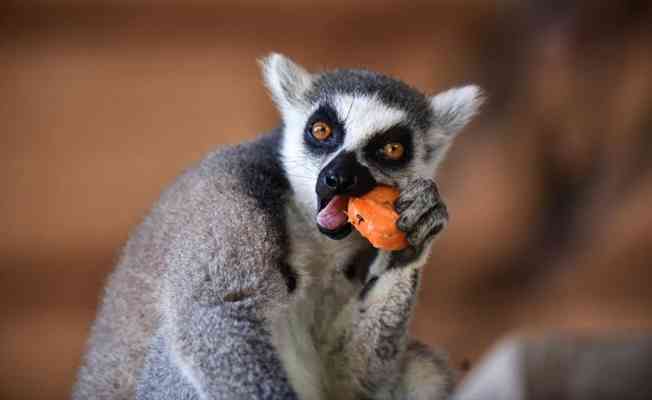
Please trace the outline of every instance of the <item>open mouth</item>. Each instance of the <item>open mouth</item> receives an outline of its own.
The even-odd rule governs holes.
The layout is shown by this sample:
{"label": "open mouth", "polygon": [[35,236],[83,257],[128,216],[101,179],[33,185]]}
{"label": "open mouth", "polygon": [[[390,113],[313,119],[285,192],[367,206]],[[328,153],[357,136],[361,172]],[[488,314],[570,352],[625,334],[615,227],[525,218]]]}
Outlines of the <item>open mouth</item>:
{"label": "open mouth", "polygon": [[317,216],[317,224],[320,232],[335,240],[343,239],[351,232],[352,228],[345,211],[347,209],[349,197],[341,195],[336,195],[331,198],[320,201],[320,207]]}

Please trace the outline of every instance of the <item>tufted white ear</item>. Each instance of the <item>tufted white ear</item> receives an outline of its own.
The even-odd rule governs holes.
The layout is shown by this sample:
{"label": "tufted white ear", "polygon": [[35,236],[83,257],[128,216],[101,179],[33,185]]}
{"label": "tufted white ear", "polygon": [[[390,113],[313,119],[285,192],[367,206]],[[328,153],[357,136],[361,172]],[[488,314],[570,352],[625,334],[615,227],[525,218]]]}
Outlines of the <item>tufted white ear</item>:
{"label": "tufted white ear", "polygon": [[283,55],[274,52],[260,61],[263,71],[263,75],[266,85],[270,91],[273,99],[280,109],[283,114],[287,113],[292,108],[308,106],[304,96],[313,83],[313,76],[302,67]]}
{"label": "tufted white ear", "polygon": [[472,85],[465,86],[451,89],[431,97],[430,101],[434,116],[435,127],[441,129],[446,136],[452,136],[459,132],[471,119],[478,111],[484,100],[481,89],[478,86]]}
{"label": "tufted white ear", "polygon": [[454,137],[472,118],[478,111],[484,100],[481,89],[475,84],[451,89],[430,97],[430,104],[434,116],[434,120],[429,133],[426,137],[423,160],[424,176],[431,176],[441,163],[452,143]]}

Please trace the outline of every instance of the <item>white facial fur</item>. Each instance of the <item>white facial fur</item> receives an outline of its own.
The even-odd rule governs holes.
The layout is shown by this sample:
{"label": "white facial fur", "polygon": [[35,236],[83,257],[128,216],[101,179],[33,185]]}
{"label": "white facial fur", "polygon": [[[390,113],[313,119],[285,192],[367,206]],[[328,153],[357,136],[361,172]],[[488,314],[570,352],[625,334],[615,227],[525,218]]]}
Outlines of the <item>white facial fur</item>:
{"label": "white facial fur", "polygon": [[[282,55],[273,54],[262,61],[265,81],[280,111],[284,125],[284,136],[281,154],[286,171],[297,201],[309,216],[314,216],[317,204],[315,185],[321,169],[342,150],[355,151],[358,155],[358,161],[369,167],[371,173],[378,182],[402,186],[415,177],[432,178],[438,165],[442,160],[453,138],[475,114],[482,102],[479,87],[467,86],[446,91],[430,98],[430,106],[434,117],[431,127],[424,133],[414,128],[414,152],[412,162],[399,171],[381,171],[365,162],[360,150],[374,135],[400,123],[408,124],[406,111],[387,105],[374,94],[337,94],[327,100],[344,124],[345,134],[344,143],[334,153],[317,156],[306,149],[303,136],[306,122],[321,104],[310,104],[305,95],[319,76],[311,74]],[[434,149],[431,159],[425,161],[427,147]]]}
{"label": "white facial fur", "polygon": [[346,150],[351,151],[355,151],[361,148],[376,133],[381,132],[398,124],[406,119],[406,112],[386,105],[376,97],[378,96],[344,94],[335,96],[331,101],[339,117],[344,123],[344,128],[347,133],[342,147]]}

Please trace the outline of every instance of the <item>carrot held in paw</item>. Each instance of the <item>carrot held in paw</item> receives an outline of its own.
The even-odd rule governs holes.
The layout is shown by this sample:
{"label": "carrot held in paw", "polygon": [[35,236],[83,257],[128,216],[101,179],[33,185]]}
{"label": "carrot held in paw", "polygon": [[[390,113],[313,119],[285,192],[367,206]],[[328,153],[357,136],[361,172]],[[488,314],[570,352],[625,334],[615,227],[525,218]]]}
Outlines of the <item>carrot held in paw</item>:
{"label": "carrot held in paw", "polygon": [[407,247],[408,243],[405,233],[399,230],[396,225],[399,215],[395,210],[394,204],[400,193],[397,189],[387,186],[378,186],[362,197],[351,197],[349,200],[347,213],[349,222],[375,247],[379,249],[391,251],[401,250]]}

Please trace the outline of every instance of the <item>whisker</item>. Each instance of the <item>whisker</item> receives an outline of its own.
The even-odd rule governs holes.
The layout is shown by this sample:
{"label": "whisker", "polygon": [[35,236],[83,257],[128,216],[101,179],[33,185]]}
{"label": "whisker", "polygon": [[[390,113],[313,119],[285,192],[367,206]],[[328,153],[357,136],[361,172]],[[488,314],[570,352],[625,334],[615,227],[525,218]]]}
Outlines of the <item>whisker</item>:
{"label": "whisker", "polygon": [[351,103],[347,112],[346,117],[345,115],[344,121],[345,123],[348,122],[348,119],[354,103],[355,99],[355,97],[352,97]]}

